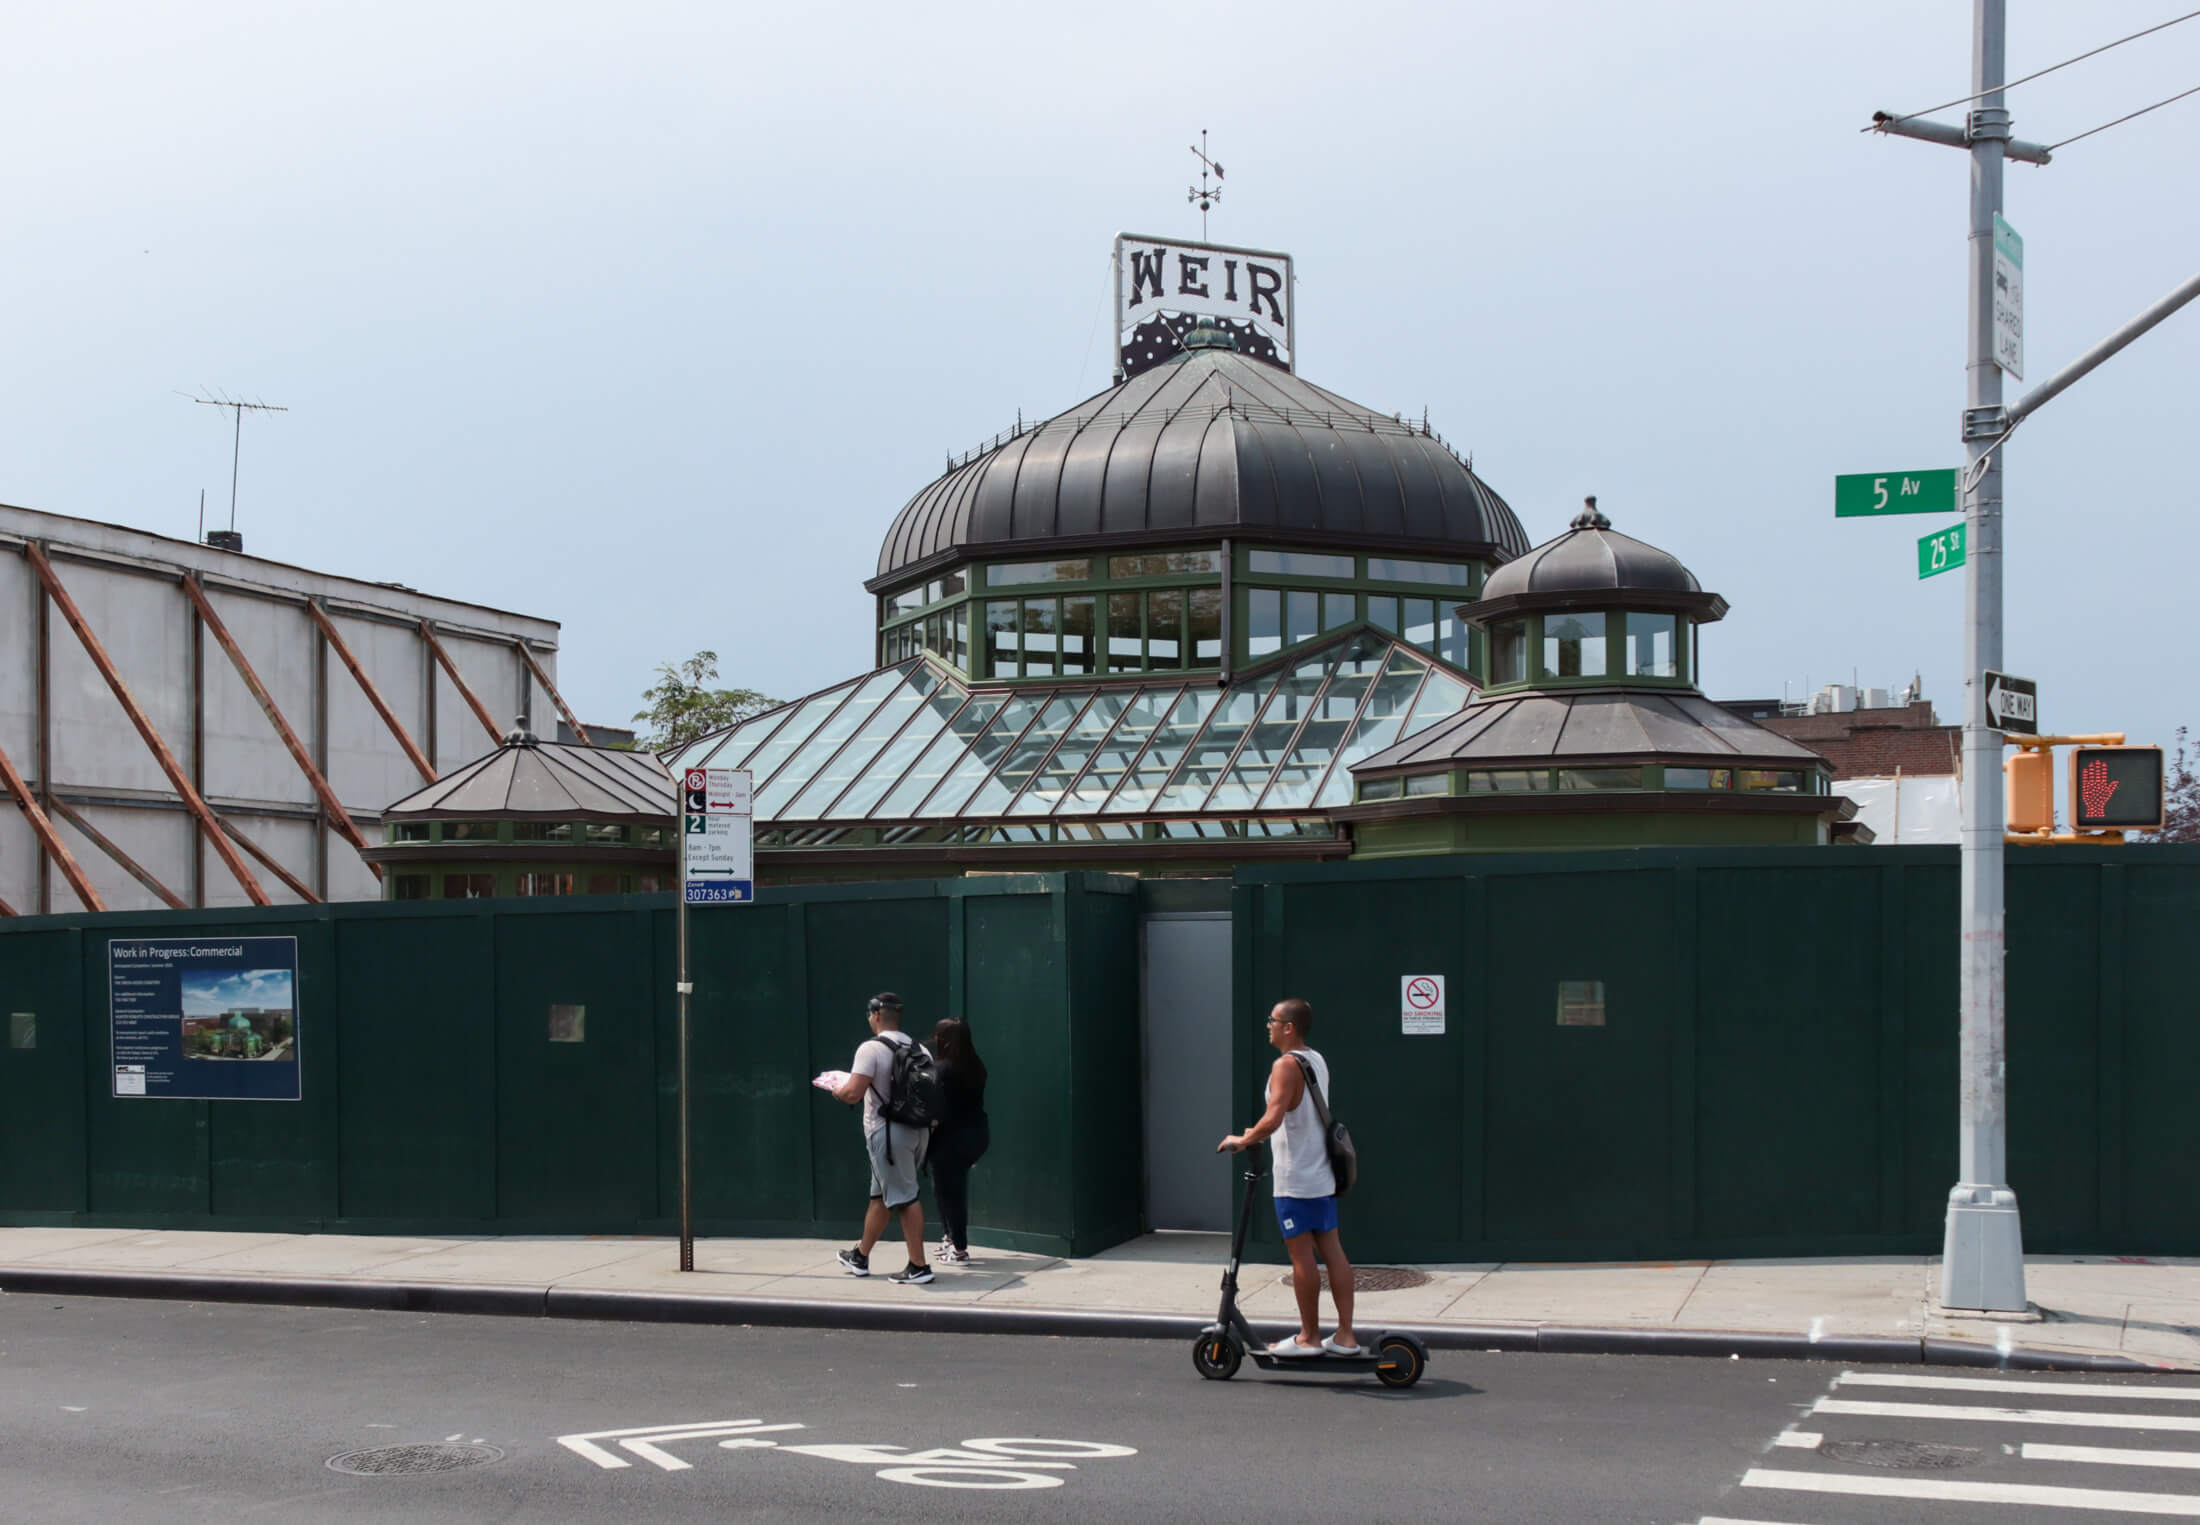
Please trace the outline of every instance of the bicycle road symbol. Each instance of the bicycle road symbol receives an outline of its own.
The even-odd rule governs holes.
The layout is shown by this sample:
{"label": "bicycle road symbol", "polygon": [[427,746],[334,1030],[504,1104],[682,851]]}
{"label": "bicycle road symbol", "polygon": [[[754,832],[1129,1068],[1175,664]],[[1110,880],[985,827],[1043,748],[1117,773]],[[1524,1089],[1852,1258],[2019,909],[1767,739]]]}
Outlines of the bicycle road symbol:
{"label": "bicycle road symbol", "polygon": [[1406,994],[1408,1002],[1420,1010],[1432,1010],[1439,1000],[1439,990],[1431,979],[1424,977],[1415,977],[1408,983]]}
{"label": "bicycle road symbol", "polygon": [[556,1436],[557,1443],[606,1470],[626,1469],[634,1464],[612,1446],[667,1472],[693,1470],[694,1464],[665,1449],[679,1442],[712,1440],[723,1450],[767,1450],[878,1468],[879,1479],[906,1485],[1000,1491],[1061,1487],[1063,1472],[1076,1471],[1078,1462],[1136,1456],[1136,1448],[1107,1443],[1030,1437],[968,1438],[961,1447],[912,1450],[888,1443],[785,1445],[762,1435],[806,1428],[800,1423],[767,1424],[758,1419],[677,1423]]}

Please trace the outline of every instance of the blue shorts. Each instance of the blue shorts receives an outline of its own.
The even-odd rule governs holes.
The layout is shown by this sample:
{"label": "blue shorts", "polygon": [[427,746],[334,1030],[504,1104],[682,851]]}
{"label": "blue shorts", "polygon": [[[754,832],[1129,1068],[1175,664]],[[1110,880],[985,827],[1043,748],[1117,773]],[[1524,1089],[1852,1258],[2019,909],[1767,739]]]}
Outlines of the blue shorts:
{"label": "blue shorts", "polygon": [[1338,1214],[1335,1196],[1327,1196],[1313,1199],[1278,1196],[1274,1198],[1276,1214],[1283,1236],[1287,1240],[1306,1234],[1336,1231],[1338,1224]]}

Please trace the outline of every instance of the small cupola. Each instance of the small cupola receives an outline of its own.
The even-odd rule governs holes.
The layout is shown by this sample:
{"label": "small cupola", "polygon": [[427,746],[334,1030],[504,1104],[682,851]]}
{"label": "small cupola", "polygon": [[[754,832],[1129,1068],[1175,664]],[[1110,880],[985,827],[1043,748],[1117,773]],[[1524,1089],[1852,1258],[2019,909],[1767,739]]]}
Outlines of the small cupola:
{"label": "small cupola", "polygon": [[1696,627],[1722,619],[1729,606],[1721,596],[1704,591],[1690,570],[1671,554],[1617,531],[1591,495],[1564,534],[1503,565],[1487,579],[1481,600],[1460,608],[1461,617],[1485,630],[1490,643],[1490,690],[1556,686],[1638,685],[1682,688],[1694,686]]}

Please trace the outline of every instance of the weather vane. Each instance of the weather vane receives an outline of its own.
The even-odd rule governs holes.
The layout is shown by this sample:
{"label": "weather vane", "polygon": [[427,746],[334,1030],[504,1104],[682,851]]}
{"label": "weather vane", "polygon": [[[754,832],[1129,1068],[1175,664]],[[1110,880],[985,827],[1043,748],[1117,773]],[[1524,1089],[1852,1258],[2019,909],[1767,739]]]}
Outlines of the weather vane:
{"label": "weather vane", "polygon": [[[1190,149],[1202,164],[1201,181],[1197,188],[1188,187],[1187,196],[1188,202],[1197,204],[1202,214],[1202,240],[1208,237],[1207,218],[1212,205],[1221,199],[1223,192],[1219,183],[1224,177],[1224,169],[1219,163],[1211,159],[1206,151],[1208,134],[1206,129],[1202,129],[1200,145]],[[1215,184],[1210,188],[1209,181],[1210,171]]]}

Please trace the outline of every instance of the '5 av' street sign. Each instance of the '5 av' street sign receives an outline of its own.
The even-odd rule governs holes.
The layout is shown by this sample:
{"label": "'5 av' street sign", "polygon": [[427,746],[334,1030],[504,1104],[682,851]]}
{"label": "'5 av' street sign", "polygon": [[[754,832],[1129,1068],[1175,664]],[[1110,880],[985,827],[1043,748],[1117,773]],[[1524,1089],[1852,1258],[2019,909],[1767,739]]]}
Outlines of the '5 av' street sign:
{"label": "'5 av' street sign", "polygon": [[1836,476],[1836,517],[1871,517],[1901,514],[1955,514],[1958,510],[1958,473],[1953,469],[1890,473],[1841,475]]}

